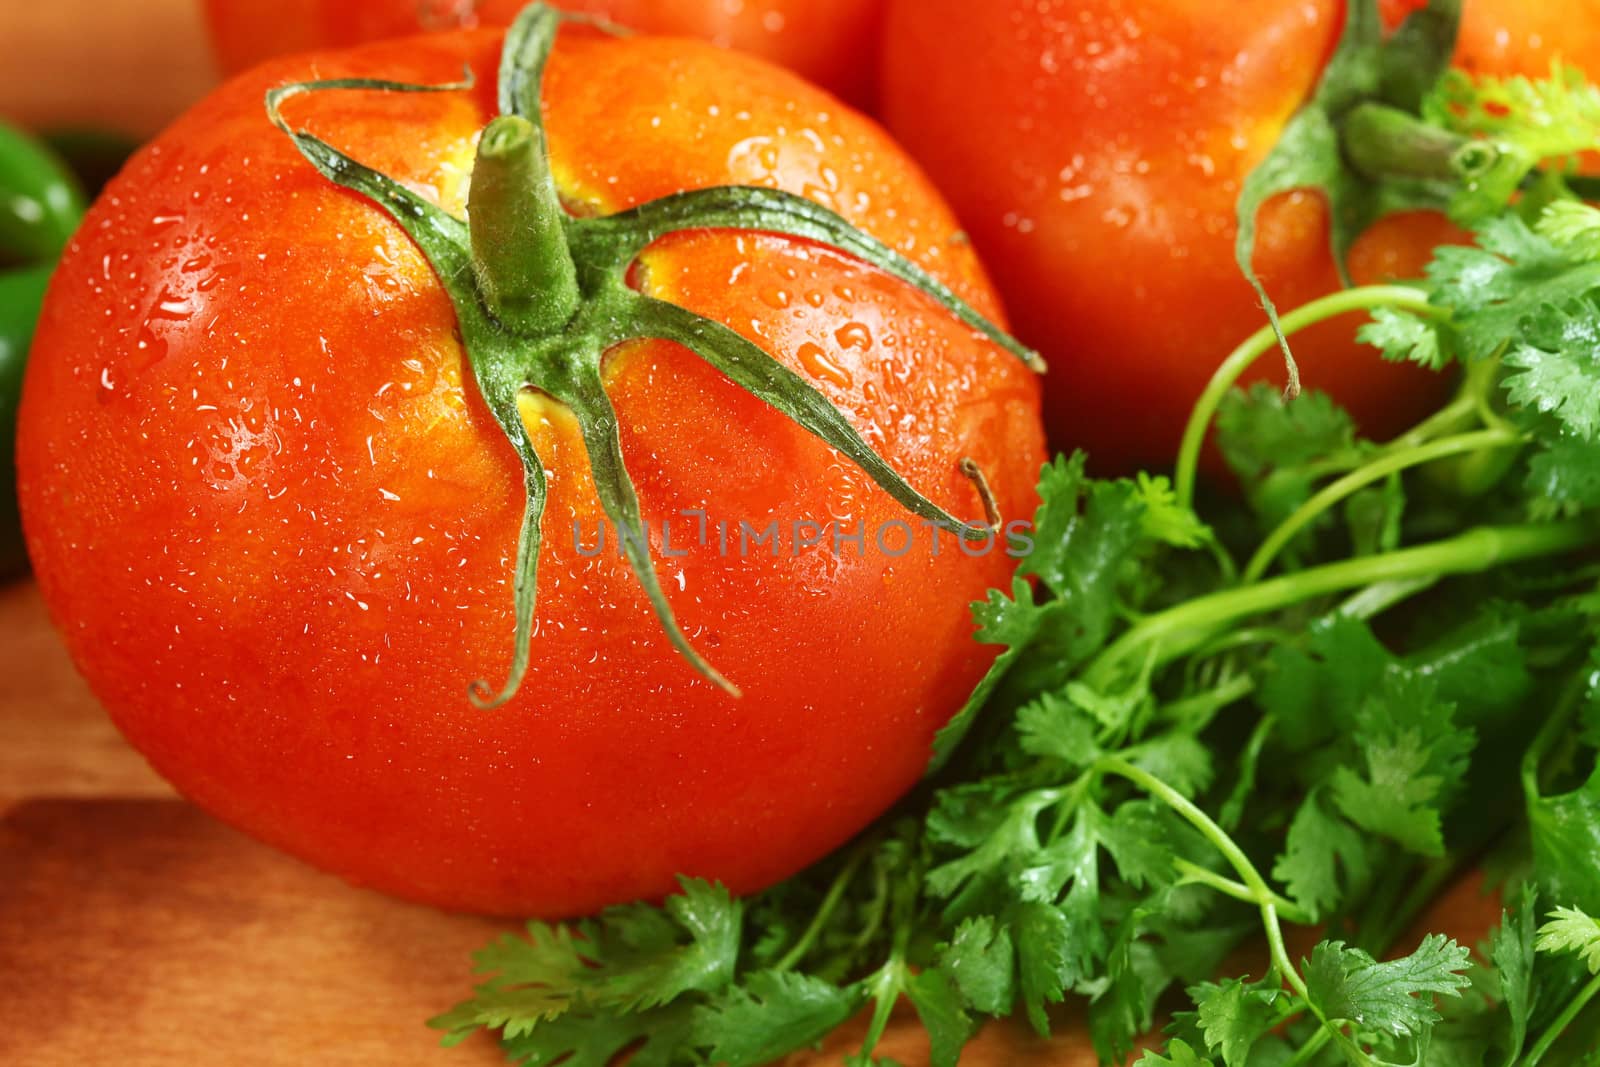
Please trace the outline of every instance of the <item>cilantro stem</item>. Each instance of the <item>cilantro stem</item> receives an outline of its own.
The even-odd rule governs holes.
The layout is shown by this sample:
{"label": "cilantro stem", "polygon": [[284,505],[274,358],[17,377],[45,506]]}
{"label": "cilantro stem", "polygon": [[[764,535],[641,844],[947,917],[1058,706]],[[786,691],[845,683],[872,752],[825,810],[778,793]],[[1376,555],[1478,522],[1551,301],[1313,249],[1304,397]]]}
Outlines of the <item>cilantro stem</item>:
{"label": "cilantro stem", "polygon": [[1213,688],[1172,703],[1165,709],[1164,718],[1182,726],[1187,732],[1198,733],[1223,709],[1249,695],[1255,688],[1255,679],[1248,674],[1240,674],[1222,682]]}
{"label": "cilantro stem", "polygon": [[[1257,905],[1261,914],[1274,968],[1291,988],[1304,999],[1307,992],[1304,983],[1290,961],[1284,944],[1279,916],[1298,925],[1308,924],[1311,920],[1301,909],[1275,892],[1233,838],[1194,803],[1160,778],[1119,757],[1106,756],[1096,762],[1098,770],[1125,778],[1164,803],[1198,830],[1219,852],[1239,876],[1247,896],[1239,898]],[[1223,889],[1230,896],[1235,895],[1230,889]]]}
{"label": "cilantro stem", "polygon": [[1576,713],[1587,682],[1588,670],[1580,670],[1569,679],[1558,697],[1554,708],[1533,738],[1523,756],[1520,771],[1526,803],[1531,806],[1541,797],[1542,791],[1539,776],[1540,765],[1548,751],[1566,728]]}
{"label": "cilantro stem", "polygon": [[1236,900],[1251,904],[1259,904],[1257,894],[1243,883],[1226,877],[1185,859],[1179,858],[1173,862],[1181,877],[1181,883],[1204,885]]}
{"label": "cilantro stem", "polygon": [[1591,544],[1600,530],[1590,518],[1547,523],[1475,527],[1456,536],[1404,549],[1332,563],[1193,599],[1142,620],[1103,650],[1083,673],[1084,682],[1100,691],[1111,690],[1119,667],[1131,657],[1157,647],[1157,666],[1205,644],[1215,633],[1242,618],[1275,610],[1323,595],[1388,581],[1479,572],[1504,564],[1569,551]]}
{"label": "cilantro stem", "polygon": [[1381,909],[1382,915],[1374,914],[1371,921],[1360,924],[1368,931],[1374,931],[1370,937],[1355,937],[1355,942],[1377,955],[1389,950],[1427,905],[1432,902],[1442,886],[1458,873],[1461,859],[1451,853],[1428,862],[1422,869],[1420,877],[1406,870],[1404,881],[1410,887],[1397,906]]}
{"label": "cilantro stem", "polygon": [[1362,488],[1402,470],[1452,456],[1515,445],[1522,441],[1521,434],[1498,428],[1456,435],[1385,454],[1324,487],[1279,524],[1262,543],[1247,563],[1241,575],[1241,584],[1250,584],[1261,578],[1284,547],[1321,514]]}
{"label": "cilantro stem", "polygon": [[810,949],[843,898],[844,892],[853,880],[862,863],[870,852],[869,844],[875,844],[874,839],[858,844],[842,869],[835,877],[812,919],[800,937],[784,956],[772,965],[774,971],[786,971],[795,967]]}
{"label": "cilantro stem", "polygon": [[1299,1067],[1303,1064],[1311,1062],[1332,1036],[1325,1022],[1322,1028],[1318,1030],[1287,1060],[1282,1063],[1279,1067]]}
{"label": "cilantro stem", "polygon": [[1379,582],[1366,587],[1342,603],[1337,612],[1347,618],[1363,620],[1375,617],[1413,596],[1430,588],[1438,582],[1438,575]]}
{"label": "cilantro stem", "polygon": [[859,1051],[860,1058],[870,1063],[870,1057],[884,1033],[893,1010],[903,992],[906,973],[904,961],[897,950],[884,965],[867,980],[867,992],[874,1000],[874,1009]]}
{"label": "cilantro stem", "polygon": [[1521,1061],[1520,1067],[1535,1067],[1583,1009],[1600,993],[1600,974],[1597,974],[1580,990],[1546,1029]]}
{"label": "cilantro stem", "polygon": [[[1192,508],[1200,453],[1211,422],[1224,397],[1257,359],[1278,347],[1278,335],[1269,323],[1255,332],[1228,355],[1218,367],[1192,410],[1184,432],[1177,459],[1174,486],[1179,506]],[[1430,304],[1426,292],[1416,287],[1403,285],[1382,285],[1353,288],[1336,292],[1307,303],[1280,317],[1285,337],[1318,322],[1352,311],[1370,310],[1380,307],[1395,307],[1420,315],[1437,316],[1442,310]]]}

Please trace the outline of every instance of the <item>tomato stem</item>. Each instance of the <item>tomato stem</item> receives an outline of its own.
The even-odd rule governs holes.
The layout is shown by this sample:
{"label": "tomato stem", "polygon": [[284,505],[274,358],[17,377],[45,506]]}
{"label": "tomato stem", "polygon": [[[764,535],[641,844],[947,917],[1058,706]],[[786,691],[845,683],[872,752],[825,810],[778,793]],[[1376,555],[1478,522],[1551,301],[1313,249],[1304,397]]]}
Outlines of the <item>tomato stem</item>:
{"label": "tomato stem", "polygon": [[1397,108],[1377,103],[1363,103],[1344,115],[1339,132],[1344,156],[1357,171],[1374,180],[1392,178],[1443,181],[1466,180],[1481,167],[1492,163],[1498,152],[1485,142],[1469,140]]}
{"label": "tomato stem", "polygon": [[[526,494],[514,573],[515,647],[507,681],[498,692],[480,680],[468,692],[476,705],[493,708],[515,696],[529,668],[546,484],[544,469],[521,413],[521,397],[533,390],[571,411],[580,430],[599,502],[669,642],[697,672],[732,696],[740,691],[696,652],[682,631],[656,573],[638,495],[623,459],[617,424],[599,369],[606,352],[627,341],[649,338],[677,342],[850,460],[907,510],[975,541],[993,536],[991,528],[963,521],[915,488],[867,442],[842,409],[802,375],[728,325],[634,290],[627,273],[645,247],[668,233],[710,229],[758,231],[818,242],[857,258],[937,300],[949,313],[1034,369],[1043,369],[1038,356],[957,296],[946,284],[831,210],[797,195],[759,187],[725,186],[679,192],[609,216],[574,218],[564,212],[549,166],[540,119],[542,75],[564,16],[551,7],[530,3],[506,33],[497,92],[501,115],[489,122],[480,140],[465,221],[284,118],[280,105],[292,96],[325,90],[405,92],[458,91],[473,84],[421,85],[370,79],[313,80],[272,89],[265,100],[269,117],[327,179],[368,197],[406,231],[425,254],[455,307],[461,338],[481,394],[521,461]],[[966,469],[992,526],[1001,518],[983,472]]]}
{"label": "tomato stem", "polygon": [[468,218],[475,273],[481,292],[492,313],[504,325],[519,333],[543,337],[567,324],[579,308],[580,296],[574,260],[568,246],[563,210],[548,166],[543,138],[538,128],[521,116],[499,115],[487,125],[480,140],[469,193]]}

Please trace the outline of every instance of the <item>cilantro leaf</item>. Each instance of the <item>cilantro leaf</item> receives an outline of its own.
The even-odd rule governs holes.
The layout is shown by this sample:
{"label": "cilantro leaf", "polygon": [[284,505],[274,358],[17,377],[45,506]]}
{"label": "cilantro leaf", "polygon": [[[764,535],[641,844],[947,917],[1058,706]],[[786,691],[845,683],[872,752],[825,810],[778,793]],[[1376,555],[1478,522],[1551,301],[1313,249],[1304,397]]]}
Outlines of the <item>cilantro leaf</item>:
{"label": "cilantro leaf", "polygon": [[624,1050],[632,1050],[628,1063],[644,1067],[668,1067],[680,1061],[679,1050],[688,1042],[690,1033],[689,1013],[683,1006],[675,1005],[643,1012],[600,1012],[578,1011],[541,1024],[529,1031],[506,1035],[501,1045],[511,1063],[526,1067],[608,1067]]}
{"label": "cilantro leaf", "polygon": [[856,989],[842,989],[833,983],[799,973],[764,970],[745,975],[740,982],[693,1012],[694,1045],[707,1049],[709,1061],[731,1067],[760,1067],[791,1051],[817,1043],[858,1009],[863,999]]}
{"label": "cilantro leaf", "polygon": [[1197,548],[1212,537],[1212,532],[1193,509],[1180,504],[1170,479],[1165,476],[1153,476],[1141,470],[1135,478],[1135,493],[1143,508],[1143,534],[1148,540],[1181,548]]}
{"label": "cilantro leaf", "polygon": [[[1147,538],[1146,504],[1132,482],[1098,482],[1087,479],[1083,452],[1059,457],[1042,468],[1038,489],[1041,502],[1034,520],[1035,550],[1020,561],[1010,597],[996,591],[973,608],[981,642],[1007,645],[962,708],[936,735],[929,774],[941,770],[1019,659],[1036,641],[1045,644],[1051,661],[1067,668],[1083,660],[1106,641],[1117,605],[1117,590],[1129,561]],[[1177,506],[1169,502],[1151,532],[1172,537]],[[1036,575],[1055,597],[1040,604],[1025,576]]]}
{"label": "cilantro leaf", "polygon": [[[734,975],[741,936],[742,906],[722,887],[689,878],[680,879],[681,893],[668,898],[662,909],[643,904],[618,907],[571,927],[531,923],[527,940],[505,935],[476,956],[478,971],[491,975],[469,999],[429,1024],[447,1031],[447,1042],[457,1043],[478,1027],[502,1030],[510,1040],[543,1030],[574,1009],[595,1016],[594,1026],[608,1032],[620,1025],[609,1016],[654,1008],[686,992],[720,990]],[[556,1028],[568,1041],[587,1034],[586,1025],[574,1020]]]}
{"label": "cilantro leaf", "polygon": [[1020,906],[1011,924],[1018,957],[1021,999],[1028,1019],[1037,1033],[1048,1036],[1051,1027],[1043,1006],[1048,1003],[1060,1003],[1082,969],[1078,966],[1073,925],[1059,909],[1039,902],[1029,902]]}
{"label": "cilantro leaf", "polygon": [[1132,1067],[1215,1067],[1212,1060],[1200,1056],[1187,1042],[1176,1039],[1169,1043],[1164,1055],[1153,1050],[1146,1050]]}
{"label": "cilantro leaf", "polygon": [[1244,484],[1253,508],[1267,521],[1275,525],[1311,496],[1313,476],[1302,469],[1315,461],[1352,453],[1357,449],[1355,426],[1347,412],[1324,393],[1310,389],[1291,400],[1271,386],[1259,382],[1247,391],[1233,390],[1223,401],[1217,415],[1218,442],[1225,459]]}
{"label": "cilantro leaf", "polygon": [[1470,981],[1464,973],[1470,963],[1468,950],[1440,934],[1426,936],[1415,952],[1399,959],[1379,963],[1368,954],[1338,941],[1319,942],[1304,966],[1308,1000],[1327,1018],[1351,1022],[1366,1030],[1404,1037],[1422,1036],[1440,1018],[1432,995],[1458,996]]}
{"label": "cilantro leaf", "polygon": [[1251,1048],[1280,1021],[1279,1003],[1286,997],[1281,988],[1275,988],[1271,982],[1252,983],[1236,978],[1229,978],[1217,983],[1203,983],[1190,987],[1188,991],[1197,1008],[1197,1022],[1209,1047],[1220,1055],[1226,1067],[1244,1067],[1249,1061]]}
{"label": "cilantro leaf", "polygon": [[1437,127],[1484,140],[1492,149],[1486,166],[1477,167],[1455,195],[1450,211],[1455,220],[1469,222],[1498,212],[1514,198],[1523,180],[1539,163],[1588,151],[1600,138],[1600,93],[1574,68],[1557,66],[1550,78],[1534,80],[1523,77],[1470,77],[1459,71],[1448,71],[1422,103],[1422,116]]}
{"label": "cilantro leaf", "polygon": [[[1476,232],[1476,247],[1445,246],[1438,249],[1426,272],[1433,290],[1431,301],[1450,311],[1456,346],[1468,361],[1488,359],[1506,347],[1538,350],[1550,345],[1549,360],[1541,361],[1526,352],[1518,356],[1525,363],[1523,374],[1537,370],[1525,381],[1507,380],[1519,404],[1531,400],[1541,410],[1558,411],[1569,404],[1572,385],[1588,373],[1584,353],[1563,351],[1564,337],[1575,337],[1568,323],[1575,308],[1600,285],[1600,262],[1576,256],[1510,213],[1487,219]],[[1584,404],[1575,404],[1571,414],[1582,423],[1587,414]]]}
{"label": "cilantro leaf", "polygon": [[1024,578],[1017,576],[1014,580],[1011,598],[997,590],[990,590],[987,600],[973,604],[972,613],[979,627],[974,638],[982,643],[1007,645],[991,665],[961,708],[935,735],[927,774],[932,775],[945,766],[1011,669],[1052,617],[1062,617],[1065,609],[1060,601],[1036,604],[1032,585]]}
{"label": "cilantro leaf", "polygon": [[1489,956],[1495,967],[1499,985],[1499,994],[1507,1009],[1507,1066],[1513,1063],[1525,1044],[1533,1008],[1535,939],[1535,893],[1531,889],[1522,895],[1522,899],[1515,911],[1508,910],[1503,913],[1502,922],[1490,936]]}
{"label": "cilantro leaf", "polygon": [[1015,723],[1023,751],[1036,756],[1061,760],[1070,767],[1083,767],[1093,762],[1102,752],[1096,740],[1096,723],[1079,704],[1055,693],[1047,693],[1018,710]]}
{"label": "cilantro leaf", "polygon": [[1389,838],[1415,853],[1432,856],[1443,854],[1442,804],[1463,781],[1474,737],[1471,730],[1453,725],[1454,706],[1438,700],[1433,681],[1401,672],[1390,672],[1359,714],[1355,736],[1365,767],[1361,776],[1347,766],[1336,767],[1330,782],[1331,796],[1339,810],[1356,825]]}
{"label": "cilantro leaf", "polygon": [[996,923],[992,916],[985,915],[964,920],[958,927],[950,942],[941,952],[940,967],[951,975],[964,1000],[980,1012],[993,1015],[1006,1015],[1016,995],[1016,955],[1009,928]]}
{"label": "cilantro leaf", "polygon": [[1586,297],[1563,307],[1546,306],[1522,325],[1522,339],[1504,356],[1504,364],[1514,371],[1505,378],[1505,389],[1512,402],[1527,409],[1555,415],[1565,430],[1585,441],[1593,441],[1600,431],[1600,363],[1594,354],[1600,342],[1600,304]]}
{"label": "cilantro leaf", "polygon": [[1386,360],[1397,362],[1411,362],[1432,370],[1440,370],[1449,363],[1450,354],[1442,339],[1440,332],[1433,323],[1415,314],[1390,308],[1376,308],[1370,314],[1372,320],[1358,329],[1357,339],[1378,349]]}
{"label": "cilantro leaf", "polygon": [[1600,765],[1579,788],[1566,793],[1528,798],[1528,813],[1533,857],[1543,893],[1550,899],[1562,900],[1589,913],[1600,913],[1600,866],[1593,861],[1600,852]]}
{"label": "cilantro leaf", "polygon": [[1600,974],[1600,922],[1579,909],[1558,906],[1550,914],[1546,923],[1538,929],[1537,950],[1548,953],[1574,953],[1581,957],[1591,974]]}
{"label": "cilantro leaf", "polygon": [[1530,512],[1537,518],[1549,518],[1561,515],[1572,515],[1584,509],[1600,507],[1600,442],[1586,440],[1558,428],[1552,432],[1539,434],[1539,450],[1529,459],[1526,486],[1530,502]]}
{"label": "cilantro leaf", "polygon": [[1132,483],[1092,481],[1084,476],[1085,455],[1080,452],[1069,458],[1059,457],[1045,468],[1039,484],[1041,503],[1035,521],[1036,550],[1019,564],[1019,574],[1035,574],[1070,608],[1085,650],[1096,648],[1104,641],[1115,607],[1115,592],[1126,562],[1144,537],[1144,505]]}
{"label": "cilantro leaf", "polygon": [[930,1042],[930,1067],[956,1067],[963,1047],[974,1031],[975,1025],[965,1010],[957,985],[949,973],[936,967],[923,970],[908,979],[904,990],[929,1036]]}
{"label": "cilantro leaf", "polygon": [[1290,825],[1283,850],[1273,867],[1272,876],[1284,884],[1291,899],[1315,918],[1325,916],[1372,877],[1369,841],[1355,828],[1325,807],[1320,790],[1314,790],[1304,798]]}

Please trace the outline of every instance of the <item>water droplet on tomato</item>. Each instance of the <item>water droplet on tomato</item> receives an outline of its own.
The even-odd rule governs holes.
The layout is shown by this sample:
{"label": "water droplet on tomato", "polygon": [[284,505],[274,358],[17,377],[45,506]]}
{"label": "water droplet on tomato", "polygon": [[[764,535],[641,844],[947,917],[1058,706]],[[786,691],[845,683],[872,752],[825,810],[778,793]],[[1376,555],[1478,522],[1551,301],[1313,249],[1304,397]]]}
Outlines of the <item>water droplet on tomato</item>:
{"label": "water droplet on tomato", "polygon": [[147,224],[146,229],[147,235],[154,235],[162,233],[183,221],[185,216],[182,211],[174,209],[166,209],[160,211],[151,218]]}
{"label": "water droplet on tomato", "polygon": [[834,360],[829,355],[821,346],[809,341],[801,344],[797,352],[798,359],[804,369],[815,378],[828,382],[842,388],[847,388],[853,383],[850,374]]}
{"label": "water droplet on tomato", "polygon": [[791,299],[790,295],[786,290],[779,288],[764,291],[761,295],[762,302],[775,309],[783,309],[789,306]]}
{"label": "water droplet on tomato", "polygon": [[849,322],[839,328],[835,333],[835,337],[842,348],[849,349],[853,348],[865,352],[871,349],[873,341],[871,331],[866,325],[859,322]]}
{"label": "water droplet on tomato", "polygon": [[238,266],[234,264],[220,264],[212,272],[197,283],[196,288],[198,292],[208,292],[224,282],[238,270]]}
{"label": "water droplet on tomato", "polygon": [[434,390],[437,382],[437,369],[433,362],[414,357],[401,361],[401,371],[395,378],[396,392],[405,397],[424,396]]}
{"label": "water droplet on tomato", "polygon": [[753,136],[740,141],[731,148],[727,157],[727,165],[730,171],[743,178],[766,178],[778,169],[780,161],[779,149],[768,136]]}
{"label": "water droplet on tomato", "polygon": [[131,354],[127,362],[129,369],[135,373],[147,370],[163,360],[168,352],[168,343],[154,332],[150,324],[146,322],[141,328]]}

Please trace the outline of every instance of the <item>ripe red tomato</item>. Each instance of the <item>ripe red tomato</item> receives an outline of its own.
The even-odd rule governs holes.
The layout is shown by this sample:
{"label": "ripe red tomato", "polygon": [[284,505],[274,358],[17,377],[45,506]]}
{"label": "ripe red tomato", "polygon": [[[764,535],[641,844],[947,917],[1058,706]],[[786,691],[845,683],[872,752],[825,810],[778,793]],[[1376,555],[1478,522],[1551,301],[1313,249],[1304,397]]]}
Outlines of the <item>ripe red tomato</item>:
{"label": "ripe red tomato", "polygon": [[[323,180],[262,112],[264,90],[312,75],[448,82],[468,63],[478,76],[470,93],[326,93],[288,101],[287,117],[460,215],[478,134],[492,113],[501,33],[477,30],[270,63],[218,90],[137,155],[91,211],[52,283],[30,362],[19,443],[20,491],[32,555],[47,602],[83,672],[130,740],[191,799],[251,833],[362,884],[456,909],[560,916],[668,891],[680,871],[752,891],[836,848],[919,778],[935,731],[960,704],[992,656],[972,640],[967,604],[1011,572],[1003,551],[968,556],[945,534],[941,553],[867,550],[736,550],[694,546],[693,508],[730,523],[836,519],[871,530],[910,516],[837,453],[674,343],[632,342],[609,355],[603,374],[666,589],[685,633],[745,694],[737,700],[712,687],[673,650],[614,544],[590,558],[602,509],[571,419],[524,396],[523,417],[549,476],[533,666],[513,701],[489,711],[468,704],[468,681],[505,678],[511,657],[513,560],[525,492],[519,462],[473,384],[450,300],[417,248],[375,204]],[[773,185],[821,199],[994,315],[997,303],[946,207],[880,129],[789,74],[757,60],[679,38],[612,38],[564,28],[544,79],[547,136],[560,195],[581,213],[611,212],[686,188],[738,183]],[[928,296],[846,255],[794,238],[700,229],[659,239],[629,276],[636,287],[725,323],[813,382],[911,483],[964,518],[979,511],[958,459],[976,460],[1008,517],[1028,516],[1043,452],[1036,383],[1016,359],[978,336]]]}
{"label": "ripe red tomato", "polygon": [[[892,0],[887,18],[883,88],[884,119],[950,197],[1007,301],[1020,337],[1039,348],[1053,366],[1046,383],[1047,425],[1059,446],[1085,445],[1102,469],[1170,463],[1191,405],[1225,353],[1265,322],[1258,300],[1234,264],[1235,204],[1242,181],[1276,142],[1286,122],[1311,92],[1344,24],[1341,0],[1245,0],[1218,17],[1216,4],[1191,0],[993,0]],[[1386,364],[1354,338],[1354,314],[1301,333],[1293,342],[1307,386],[1328,391],[1350,409],[1365,432],[1379,439],[1399,431],[1432,408],[1446,382],[1413,366]],[[1340,283],[1327,245],[1328,211],[1320,195],[1296,191],[1267,202],[1259,217],[1256,265],[1280,309],[1335,291]],[[1416,276],[1434,246],[1460,235],[1440,217],[1418,213],[1390,217],[1367,231],[1352,250],[1350,270],[1357,282]],[[1467,5],[1469,36],[1500,14],[1539,6],[1505,0],[1475,0]],[[1261,373],[1282,377],[1276,360],[1266,359]]]}
{"label": "ripe red tomato", "polygon": [[[1554,60],[1582,66],[1600,56],[1600,21],[1594,5],[1586,0],[1540,0],[1536,4],[1520,0],[1465,0],[1453,65],[1473,75],[1548,77]],[[1386,24],[1396,26],[1410,13],[1425,7],[1428,0],[1380,0],[1380,9]]]}
{"label": "ripe red tomato", "polygon": [[[789,68],[860,107],[871,103],[884,0],[560,0],[557,6],[572,12],[602,15],[628,27],[651,34],[692,36],[760,56]],[[336,47],[442,29],[506,26],[528,0],[205,0],[207,19],[220,63],[227,72],[239,71],[268,57],[289,52]]]}

